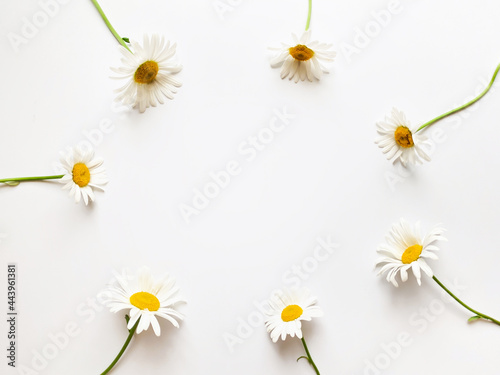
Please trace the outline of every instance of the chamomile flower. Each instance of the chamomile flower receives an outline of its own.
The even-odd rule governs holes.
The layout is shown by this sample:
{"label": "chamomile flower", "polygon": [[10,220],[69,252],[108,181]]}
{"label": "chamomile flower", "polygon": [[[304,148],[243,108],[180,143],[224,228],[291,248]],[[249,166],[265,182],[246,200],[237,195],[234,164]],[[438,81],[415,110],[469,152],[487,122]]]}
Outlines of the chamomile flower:
{"label": "chamomile flower", "polygon": [[175,284],[175,280],[171,277],[167,275],[162,278],[155,280],[148,268],[144,267],[138,271],[137,275],[131,275],[125,271],[120,275],[115,273],[116,283],[109,286],[107,290],[102,293],[106,300],[105,304],[109,307],[111,312],[115,313],[122,310],[127,310],[130,317],[127,327],[130,330],[139,321],[137,328],[138,334],[152,326],[154,333],[160,337],[160,327],[157,317],[164,318],[177,328],[180,326],[177,320],[182,320],[184,316],[174,309],[177,304],[186,302],[178,296],[179,289]]}
{"label": "chamomile flower", "polygon": [[273,342],[276,342],[280,338],[285,341],[287,334],[292,337],[296,336],[300,339],[302,339],[301,321],[309,321],[313,318],[322,316],[323,312],[319,307],[315,305],[317,301],[316,297],[311,296],[310,292],[306,288],[301,289],[287,290],[278,298],[269,301],[272,312],[268,313],[269,317],[265,324]]}
{"label": "chamomile flower", "polygon": [[103,164],[103,159],[94,157],[94,150],[84,150],[78,147],[73,148],[69,148],[66,153],[61,152],[60,162],[65,173],[58,181],[64,184],[63,189],[70,190],[69,195],[74,197],[76,204],[80,201],[82,197],[86,205],[95,199],[94,195],[93,188],[104,190],[103,186],[107,184],[108,182]]}
{"label": "chamomile flower", "polygon": [[382,121],[376,122],[377,130],[380,136],[376,138],[375,142],[389,160],[395,161],[399,159],[405,168],[408,164],[416,165],[422,163],[421,158],[430,162],[430,158],[423,149],[422,145],[427,141],[427,137],[416,132],[410,129],[410,123],[403,112],[393,107],[391,117],[387,117]]}
{"label": "chamomile flower", "polygon": [[425,259],[439,259],[434,252],[439,250],[434,242],[446,240],[443,236],[445,229],[438,225],[425,235],[421,234],[419,223],[416,223],[414,230],[404,219],[400,219],[400,223],[394,224],[391,231],[387,237],[387,244],[379,245],[377,251],[381,256],[376,262],[376,266],[381,267],[378,273],[379,275],[387,272],[386,279],[398,288],[396,277],[399,271],[401,275],[401,279],[404,283],[408,278],[408,270],[411,268],[416,279],[419,285],[421,285],[421,271],[423,271],[443,289],[448,294],[462,306],[474,314],[467,322],[473,322],[482,319],[493,323],[500,326],[500,321],[478,311],[470,307],[462,301],[436,277],[431,269],[427,264]]}
{"label": "chamomile flower", "polygon": [[421,234],[420,224],[417,222],[414,229],[406,220],[401,219],[399,223],[394,224],[390,233],[386,236],[387,244],[378,245],[377,252],[382,256],[376,260],[376,266],[381,267],[377,275],[387,272],[386,279],[398,288],[396,277],[399,272],[404,283],[408,278],[408,270],[411,269],[419,285],[421,285],[421,271],[424,271],[429,277],[433,277],[433,272],[427,263],[425,259],[439,259],[434,252],[439,250],[435,243],[439,241],[447,240],[442,236],[446,229],[438,225],[425,235]]}
{"label": "chamomile flower", "polygon": [[281,67],[281,79],[288,77],[291,81],[293,79],[296,83],[300,80],[304,81],[307,77],[308,81],[319,80],[323,73],[328,73],[327,69],[322,64],[322,62],[330,62],[334,60],[337,52],[331,51],[331,44],[320,43],[317,41],[310,41],[311,37],[311,30],[306,30],[299,39],[295,34],[292,34],[293,43],[291,45],[283,43],[281,47],[269,49],[276,51],[276,55],[271,59],[271,66],[274,68]]}
{"label": "chamomile flower", "polygon": [[176,50],[176,43],[172,44],[168,41],[166,42],[163,36],[153,34],[151,38],[145,34],[142,46],[135,41],[131,41],[132,53],[124,47],[119,47],[122,54],[122,62],[123,66],[118,68],[110,68],[120,76],[114,78],[127,80],[126,84],[117,90],[118,94],[116,99],[127,105],[137,106],[141,113],[151,106],[155,107],[157,103],[164,104],[165,98],[174,99],[174,95],[182,84],[173,77],[182,69],[182,66],[173,60]]}

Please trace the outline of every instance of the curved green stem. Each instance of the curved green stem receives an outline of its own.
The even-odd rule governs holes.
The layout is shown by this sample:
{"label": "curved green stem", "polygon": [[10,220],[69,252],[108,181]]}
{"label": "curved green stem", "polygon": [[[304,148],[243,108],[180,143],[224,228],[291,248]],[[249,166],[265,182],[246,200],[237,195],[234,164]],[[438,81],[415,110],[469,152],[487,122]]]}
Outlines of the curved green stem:
{"label": "curved green stem", "polygon": [[312,0],[309,0],[308,13],[306,25],[305,30],[307,31],[309,29],[311,17],[312,9]]}
{"label": "curved green stem", "polygon": [[65,174],[61,175],[44,176],[34,177],[18,177],[14,178],[0,179],[0,183],[18,182],[25,181],[44,180],[54,179],[58,179],[62,178]]}
{"label": "curved green stem", "polygon": [[[113,361],[108,367],[101,375],[103,375],[108,374],[121,357],[125,351],[129,344],[135,332],[140,321],[140,317],[133,327],[129,330],[129,334],[122,348],[115,359]],[[128,322],[128,317],[126,317],[126,318]]]}
{"label": "curved green stem", "polygon": [[460,111],[470,106],[475,103],[479,100],[489,91],[493,84],[500,69],[500,63],[496,69],[494,73],[490,82],[483,92],[481,93],[475,98],[463,105],[459,107],[445,113],[427,122],[418,128],[415,132],[418,132],[438,121],[444,118]]}
{"label": "curved green stem", "polygon": [[115,37],[120,44],[125,47],[128,51],[132,53],[132,52],[121,37],[120,36],[113,27],[104,13],[102,9],[96,0],[91,0],[97,9],[99,13],[103,19],[108,28]]}
{"label": "curved green stem", "polygon": [[[301,340],[305,350],[306,354],[306,358],[310,364],[314,369],[317,375],[320,375],[320,373],[311,356],[304,338],[303,336]],[[299,359],[302,358],[304,357],[299,357]]]}
{"label": "curved green stem", "polygon": [[490,321],[498,325],[500,325],[500,321],[497,320],[487,315],[481,313],[471,308],[464,303],[459,299],[449,290],[434,276],[432,277],[441,288],[442,288],[453,298],[464,307],[478,316],[482,318]]}

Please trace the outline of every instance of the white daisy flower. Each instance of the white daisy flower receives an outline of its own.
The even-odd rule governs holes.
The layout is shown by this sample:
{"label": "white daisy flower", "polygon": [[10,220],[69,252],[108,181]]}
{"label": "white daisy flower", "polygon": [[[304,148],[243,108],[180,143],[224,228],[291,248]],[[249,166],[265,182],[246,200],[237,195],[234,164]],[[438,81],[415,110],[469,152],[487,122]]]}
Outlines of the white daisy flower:
{"label": "white daisy flower", "polygon": [[164,104],[164,98],[173,99],[177,89],[182,84],[172,76],[177,73],[182,69],[181,65],[173,61],[172,59],[176,51],[176,43],[171,45],[169,41],[165,42],[164,37],[154,34],[149,38],[146,34],[144,37],[143,47],[133,40],[131,43],[133,54],[121,45],[120,50],[123,56],[122,61],[123,66],[118,68],[110,68],[116,73],[121,76],[115,78],[128,80],[124,86],[116,90],[119,94],[116,99],[127,105],[138,106],[141,113],[151,106],[155,107],[157,103]]}
{"label": "white daisy flower", "polygon": [[386,236],[387,244],[378,245],[377,252],[382,256],[376,260],[376,267],[381,266],[378,275],[387,272],[386,280],[391,282],[394,286],[399,287],[396,278],[399,271],[403,282],[408,279],[408,275],[407,271],[411,268],[416,279],[419,285],[421,285],[421,269],[431,278],[434,274],[425,259],[438,259],[438,257],[434,252],[440,250],[434,242],[447,240],[442,236],[446,229],[438,225],[423,237],[421,234],[420,223],[417,222],[414,229],[404,219],[400,219],[400,223],[394,224],[390,233]]}
{"label": "white daisy flower", "polygon": [[384,121],[380,121],[376,123],[377,131],[381,136],[376,138],[375,142],[389,160],[393,159],[393,161],[400,160],[402,165],[406,167],[408,163],[415,165],[422,163],[421,158],[427,161],[431,160],[421,146],[427,142],[427,137],[414,131],[410,130],[410,124],[403,112],[393,107],[391,117],[386,117]]}
{"label": "white daisy flower", "polygon": [[173,308],[179,303],[186,303],[178,296],[179,288],[175,286],[175,280],[171,277],[167,275],[155,281],[150,271],[147,267],[142,267],[135,276],[123,271],[122,275],[115,274],[116,283],[110,286],[102,294],[106,305],[110,307],[110,311],[114,313],[125,309],[129,309],[128,313],[130,317],[127,327],[130,330],[136,323],[140,319],[137,329],[138,334],[152,326],[154,333],[160,337],[160,326],[156,316],[164,318],[178,328],[179,324],[176,319],[183,320],[183,316]]}
{"label": "white daisy flower", "polygon": [[297,336],[300,340],[303,337],[301,327],[301,320],[309,321],[314,317],[319,317],[323,315],[322,311],[318,306],[314,306],[317,301],[316,297],[311,296],[309,291],[305,288],[300,289],[287,290],[278,298],[268,301],[272,311],[268,313],[269,317],[265,324],[273,342],[277,342],[280,336],[283,341],[288,334],[292,337]]}
{"label": "white daisy flower", "polygon": [[313,81],[313,78],[319,80],[322,74],[328,72],[324,66],[319,61],[325,61],[330,62],[334,60],[337,52],[331,51],[331,44],[320,43],[317,41],[310,42],[311,30],[306,30],[299,39],[295,34],[292,34],[293,42],[292,46],[282,42],[282,47],[269,49],[276,51],[276,55],[271,61],[271,65],[274,69],[281,66],[281,79],[288,77],[291,81],[293,78],[296,83],[300,80],[304,81],[307,77],[308,81]]}
{"label": "white daisy flower", "polygon": [[106,185],[108,182],[103,164],[103,159],[94,157],[94,150],[84,150],[78,147],[73,148],[69,148],[66,153],[61,152],[60,163],[65,172],[63,177],[57,181],[64,184],[63,189],[70,189],[69,195],[74,197],[76,203],[80,202],[82,196],[86,206],[89,201],[94,201],[94,197],[93,188],[104,190],[103,185]]}

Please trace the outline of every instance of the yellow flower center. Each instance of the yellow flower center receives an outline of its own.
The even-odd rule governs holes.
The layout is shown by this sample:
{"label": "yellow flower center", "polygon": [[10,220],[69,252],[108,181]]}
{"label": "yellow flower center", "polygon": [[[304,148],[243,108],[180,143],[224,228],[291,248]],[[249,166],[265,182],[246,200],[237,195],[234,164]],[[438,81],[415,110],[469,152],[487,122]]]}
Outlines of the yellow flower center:
{"label": "yellow flower center", "polygon": [[417,244],[407,248],[404,252],[402,256],[402,263],[407,264],[409,264],[417,260],[420,256],[422,252],[423,248],[421,245]]}
{"label": "yellow flower center", "polygon": [[76,163],[73,168],[72,172],[73,178],[74,183],[78,185],[79,187],[83,187],[87,186],[90,181],[90,172],[87,166],[83,163]]}
{"label": "yellow flower center", "polygon": [[302,61],[306,61],[310,59],[314,56],[314,51],[310,49],[307,46],[299,44],[297,46],[289,48],[289,52],[292,57],[297,60]]}
{"label": "yellow flower center", "polygon": [[414,143],[412,137],[412,133],[407,127],[403,126],[399,126],[395,131],[394,135],[396,143],[400,146],[404,148],[409,148],[414,146]]}
{"label": "yellow flower center", "polygon": [[290,305],[283,309],[283,310],[281,314],[281,319],[285,322],[289,322],[295,320],[301,316],[303,312],[303,310],[300,306],[296,305]]}
{"label": "yellow flower center", "polygon": [[157,297],[147,292],[137,292],[130,297],[130,303],[141,310],[147,309],[150,311],[157,311],[160,307],[160,303]]}
{"label": "yellow flower center", "polygon": [[135,82],[142,84],[148,84],[152,83],[155,79],[159,70],[158,64],[154,61],[146,61],[138,67],[135,73],[134,78]]}

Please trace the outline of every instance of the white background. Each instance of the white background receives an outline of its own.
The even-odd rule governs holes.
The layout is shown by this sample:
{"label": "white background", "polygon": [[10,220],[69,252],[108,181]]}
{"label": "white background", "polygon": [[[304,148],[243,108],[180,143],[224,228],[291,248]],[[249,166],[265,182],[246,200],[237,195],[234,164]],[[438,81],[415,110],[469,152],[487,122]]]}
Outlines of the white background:
{"label": "white background", "polygon": [[[68,1],[16,52],[7,34],[21,34],[24,16],[30,21],[41,8],[37,1],[3,1],[0,14],[1,84],[0,170],[2,177],[51,175],[60,151],[93,137],[97,155],[104,158],[110,183],[91,206],[76,205],[57,182],[28,182],[15,187],[0,187],[0,282],[1,312],[7,310],[6,269],[10,261],[18,266],[18,328],[17,364],[32,368],[33,357],[50,347],[50,334],[59,334],[72,321],[79,332],[40,370],[23,374],[100,374],[117,354],[127,335],[122,314],[111,314],[99,304],[94,308],[85,305],[112,279],[112,271],[148,265],[156,275],[168,272],[175,277],[188,304],[179,308],[187,316],[179,331],[162,319],[159,339],[150,330],[135,337],[113,374],[314,374],[306,361],[294,362],[304,351],[296,338],[272,344],[263,324],[247,329],[243,338],[230,349],[224,338],[241,333],[249,316],[258,317],[254,303],[265,300],[274,289],[290,286],[290,269],[302,266],[301,284],[317,295],[325,316],[303,325],[311,353],[322,374],[499,374],[500,327],[485,322],[465,323],[471,314],[456,303],[441,302],[441,289],[426,276],[420,288],[413,277],[396,289],[374,272],[375,248],[401,216],[428,229],[438,222],[446,226],[448,242],[441,245],[440,260],[430,263],[435,273],[475,309],[500,317],[498,228],[500,224],[499,181],[500,83],[472,109],[435,124],[425,132],[433,140],[432,161],[405,173],[388,162],[374,143],[376,124],[395,106],[405,111],[412,124],[422,123],[462,103],[483,88],[500,61],[498,1],[401,1],[384,26],[376,26],[376,13],[388,8],[388,0],[313,1],[312,38],[331,43],[338,54],[329,74],[318,83],[281,81],[278,69],[270,69],[268,47],[291,42],[291,33],[303,32],[308,1],[236,1],[220,16],[211,1],[101,1],[101,5],[120,34],[142,41],[142,34],[157,32],[178,44],[177,57],[184,67],[178,77],[184,83],[174,100],[140,114],[112,104],[118,82],[110,79],[110,66],[120,66],[118,47],[90,1]],[[202,189],[211,180],[210,173],[219,171],[235,159],[242,171],[188,224],[179,213],[180,204],[192,204],[193,189]],[[275,111],[285,109],[296,116],[251,162],[237,150],[240,144],[269,125]],[[338,243],[338,248],[324,261],[312,263],[318,237]],[[112,121],[112,132],[97,134],[101,121]],[[1,348],[7,345],[5,314],[0,335]],[[403,334],[410,344],[399,350],[393,343]],[[0,372],[14,375],[3,354]],[[358,35],[368,28],[372,36],[363,42]],[[393,358],[384,353],[384,345],[392,348]],[[368,370],[369,362],[381,370]]]}

